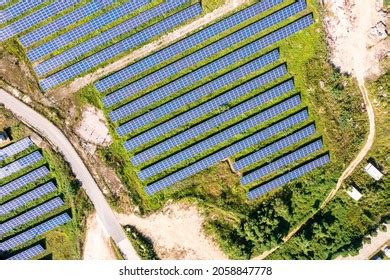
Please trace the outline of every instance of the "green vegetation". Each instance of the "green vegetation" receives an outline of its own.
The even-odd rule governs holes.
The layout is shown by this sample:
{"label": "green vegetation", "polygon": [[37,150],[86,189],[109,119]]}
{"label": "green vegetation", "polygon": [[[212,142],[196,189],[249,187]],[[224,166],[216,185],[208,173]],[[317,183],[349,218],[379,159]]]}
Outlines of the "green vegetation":
{"label": "green vegetation", "polygon": [[154,251],[152,241],[141,233],[135,228],[135,227],[127,225],[129,226],[125,226],[125,230],[130,241],[140,257],[145,260],[158,260],[158,258]]}
{"label": "green vegetation", "polygon": [[200,0],[202,7],[205,12],[210,12],[221,6],[225,3],[225,0]]}
{"label": "green vegetation", "polygon": [[[59,214],[67,211],[72,217],[72,221],[47,233],[40,237],[34,239],[27,243],[23,244],[24,247],[43,239],[52,258],[59,259],[81,259],[81,246],[84,241],[84,234],[87,215],[92,211],[92,206],[86,194],[72,173],[68,165],[59,154],[52,150],[46,143],[42,142],[40,151],[44,154],[45,161],[42,161],[1,181],[1,185],[26,173],[40,166],[45,165],[50,168],[51,173],[40,181],[29,185],[5,198],[2,198],[2,203],[20,195],[25,192],[34,188],[39,185],[51,180],[56,182],[57,190],[53,193],[48,194],[39,199],[29,203],[7,215],[1,217],[1,221],[7,220],[21,213],[26,210],[55,197],[60,196],[65,202],[64,206],[29,223],[8,234],[8,236],[22,231]],[[15,142],[16,141],[27,136],[32,135],[32,132],[21,123],[15,119],[11,113],[4,109],[0,109],[0,126],[4,127],[8,127]],[[35,147],[21,153],[15,157],[15,159],[24,156],[31,150],[37,149],[36,145]]]}
{"label": "green vegetation", "polygon": [[[324,210],[319,213],[292,239],[269,257],[273,259],[330,259],[340,255],[356,254],[361,247],[363,242],[369,242],[369,235],[374,236],[379,225],[383,222],[390,223],[390,209],[389,205],[390,195],[388,171],[390,167],[390,143],[389,139],[390,131],[389,125],[390,119],[388,112],[390,104],[388,97],[390,93],[390,71],[379,79],[369,85],[369,90],[372,95],[376,117],[376,139],[373,146],[365,160],[356,168],[354,174],[345,182],[344,189],[355,187],[364,195],[358,202],[353,201],[344,191],[340,191],[336,197]],[[371,162],[385,174],[382,180],[375,182],[363,169],[367,162]]]}

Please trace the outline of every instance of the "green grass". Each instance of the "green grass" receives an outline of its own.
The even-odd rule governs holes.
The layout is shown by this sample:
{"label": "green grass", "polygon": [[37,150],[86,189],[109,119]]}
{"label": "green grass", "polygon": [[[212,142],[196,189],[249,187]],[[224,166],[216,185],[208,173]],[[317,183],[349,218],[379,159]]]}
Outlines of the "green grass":
{"label": "green grass", "polygon": [[205,12],[210,12],[218,8],[224,4],[225,2],[225,0],[200,0],[202,7]]}
{"label": "green grass", "polygon": [[158,260],[158,258],[155,252],[154,251],[153,245],[150,239],[146,237],[135,228],[136,227],[130,226],[125,226],[124,229],[126,232],[129,239],[137,253],[143,260]]}
{"label": "green grass", "polygon": [[[57,215],[66,211],[70,213],[72,217],[72,221],[22,245],[23,247],[41,240],[45,241],[48,251],[54,259],[81,259],[81,247],[83,243],[87,215],[92,212],[92,205],[83,189],[80,188],[68,165],[59,154],[50,149],[44,142],[41,151],[44,155],[45,161],[32,166],[25,170],[3,180],[1,184],[9,181],[39,166],[43,163],[50,168],[51,173],[40,181],[29,185],[21,190],[13,193],[5,198],[1,198],[3,203],[49,180],[55,180],[57,190],[12,212],[10,215],[2,216],[1,221],[11,218],[37,205],[57,196],[59,196],[66,202],[64,206],[41,217],[19,228],[13,232],[6,235],[8,236],[18,233],[25,229],[30,228]],[[16,141],[33,133],[17,120],[6,109],[1,109],[0,120],[1,125],[9,127],[12,135]],[[22,152],[18,157],[22,156],[27,152]]]}

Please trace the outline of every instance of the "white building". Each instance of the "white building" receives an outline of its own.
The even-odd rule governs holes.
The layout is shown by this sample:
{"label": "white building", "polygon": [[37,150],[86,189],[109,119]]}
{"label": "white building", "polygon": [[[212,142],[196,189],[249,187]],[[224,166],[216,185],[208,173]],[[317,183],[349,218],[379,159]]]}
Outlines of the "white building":
{"label": "white building", "polygon": [[356,188],[352,187],[351,186],[351,190],[347,191],[348,195],[352,196],[350,197],[352,198],[356,201],[358,201],[362,196],[362,195]]}
{"label": "white building", "polygon": [[363,169],[371,176],[371,177],[377,181],[380,180],[383,176],[383,174],[374,166],[370,163]]}

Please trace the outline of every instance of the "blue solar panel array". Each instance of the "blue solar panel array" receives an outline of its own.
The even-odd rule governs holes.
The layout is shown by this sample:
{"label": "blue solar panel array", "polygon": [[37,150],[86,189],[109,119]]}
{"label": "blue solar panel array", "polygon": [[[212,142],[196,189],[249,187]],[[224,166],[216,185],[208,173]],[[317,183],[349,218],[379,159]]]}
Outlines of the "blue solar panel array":
{"label": "blue solar panel array", "polygon": [[282,0],[264,0],[236,13],[231,16],[216,23],[186,38],[135,63],[101,80],[95,83],[97,89],[102,92],[112,87],[141,73],[146,70],[187,50],[211,38],[216,35],[225,31],[249,19],[282,2]]}
{"label": "blue solar panel array", "polygon": [[72,61],[95,49],[98,47],[110,42],[115,38],[121,36],[121,35],[134,30],[143,24],[180,6],[183,2],[188,0],[180,1],[171,1],[165,2],[151,9],[147,10],[136,16],[119,24],[112,28],[99,34],[94,37],[71,48],[39,64],[35,69],[39,76],[43,76],[67,63]]}
{"label": "blue solar panel array", "polygon": [[45,249],[39,244],[38,244],[23,251],[13,256],[8,258],[7,260],[29,260],[45,252]]}
{"label": "blue solar panel array", "polygon": [[48,36],[69,26],[93,14],[94,13],[111,5],[115,1],[109,0],[103,1],[92,1],[63,16],[41,27],[36,29],[21,37],[20,41],[23,45],[26,48]]}
{"label": "blue solar panel array", "polygon": [[[178,127],[209,113],[218,108],[225,106],[234,100],[241,97],[250,92],[260,87],[265,85],[275,79],[287,74],[286,66],[282,65],[243,84],[226,92],[215,98],[178,116],[166,121],[155,127],[146,131],[139,135],[125,142],[125,147],[127,150],[131,150],[143,145],[162,135],[168,133]],[[179,106],[185,106],[187,101],[188,103],[200,98],[207,93],[207,89],[210,89],[209,84],[205,84],[205,89],[200,87],[200,95],[196,95],[197,91],[191,92],[178,98],[167,104],[149,112],[142,116],[131,121],[132,124],[137,124],[138,121],[142,120],[141,124],[147,116],[153,120],[163,114],[167,115],[171,114]],[[293,81],[288,81],[285,85],[293,89]],[[118,128],[118,134],[121,135],[119,129],[126,125],[127,123]]]}
{"label": "blue solar panel array", "polygon": [[[17,34],[22,32],[45,20],[48,18],[57,14],[65,9],[70,7],[78,2],[78,0],[69,0],[65,1],[56,1],[33,13],[1,29],[1,34],[0,41],[5,40]],[[29,2],[31,1],[26,1]]]}
{"label": "blue solar panel array", "polygon": [[0,150],[0,161],[1,161],[5,160],[27,149],[31,146],[33,145],[33,143],[29,137],[25,138],[24,138],[1,149]]}
{"label": "blue solar panel array", "polygon": [[[146,95],[141,97],[136,100],[125,105],[109,113],[113,122],[119,120],[134,113],[137,109],[139,110],[152,104],[158,102],[174,93],[183,89],[203,79],[208,76],[216,73],[254,54],[260,50],[256,44],[252,43],[229,54],[189,73],[174,81],[151,92]],[[278,52],[276,51],[262,58],[258,59],[258,62],[263,66],[256,69],[262,68],[265,65],[270,63],[278,58]]]}
{"label": "blue solar panel array", "polygon": [[200,4],[196,4],[171,16],[117,43],[99,52],[94,54],[89,57],[66,68],[50,76],[45,79],[41,80],[41,86],[45,91],[68,80],[75,77],[84,72],[128,50],[138,46],[146,42],[156,36],[163,34],[182,23],[191,19],[203,12]]}
{"label": "blue solar panel array", "polygon": [[263,159],[268,156],[277,152],[302,140],[306,138],[315,133],[315,125],[313,124],[304,128],[273,143],[238,160],[233,164],[234,170],[241,170]]}
{"label": "blue solar panel array", "polygon": [[280,132],[306,120],[308,116],[307,110],[304,110],[291,116],[268,127],[246,138],[235,143],[188,166],[176,172],[169,175],[164,178],[149,185],[144,190],[150,195],[155,193],[197,173],[208,168],[217,163],[237,153],[255,145]]}
{"label": "blue solar panel array", "polygon": [[53,218],[30,229],[19,234],[0,243],[0,251],[8,251],[18,246],[39,236],[53,229],[66,223],[71,220],[71,219],[67,213],[64,213],[60,215]]}
{"label": "blue solar panel array", "polygon": [[[278,51],[274,51],[270,53],[254,60],[201,86],[184,94],[182,94],[177,98],[126,123],[118,127],[117,131],[120,136],[125,135],[143,126],[171,113],[176,110],[193,102],[219,89],[247,76],[276,61],[279,57]],[[263,84],[266,79],[273,79],[284,71],[283,75],[287,73],[286,68],[281,66],[279,70],[272,71],[264,75]],[[121,116],[121,111],[112,111],[110,115],[113,120]]]}
{"label": "blue solar panel array", "polygon": [[56,197],[38,206],[31,209],[24,213],[4,222],[0,226],[0,237],[16,229],[21,226],[29,223],[59,208],[65,204],[60,197]]}
{"label": "blue solar panel array", "polygon": [[16,210],[22,206],[26,205],[31,202],[40,198],[50,193],[52,193],[56,191],[56,187],[53,182],[48,182],[43,185],[36,188],[3,204],[0,205],[0,215],[6,215]]}
{"label": "blue solar panel array", "polygon": [[273,172],[308,156],[316,151],[320,150],[323,146],[321,140],[316,140],[318,141],[313,142],[286,155],[278,159],[247,174],[241,178],[240,182],[244,185],[250,184]]}
{"label": "blue solar panel array", "polygon": [[44,166],[41,167],[22,176],[0,187],[0,199],[13,192],[22,188],[27,185],[47,176],[49,174],[49,170]]}
{"label": "blue solar panel array", "polygon": [[[203,153],[212,147],[216,146],[231,138],[244,132],[262,123],[267,121],[280,114],[299,105],[301,101],[300,96],[296,95],[247,119],[224,130],[181,151],[163,160],[161,160],[147,168],[140,171],[138,175],[141,180],[144,180],[162,172],[176,165],[181,162],[188,160],[198,155]],[[261,98],[254,98],[244,103],[243,111],[239,110],[242,114],[260,105],[262,102]],[[215,128],[218,124],[209,123],[205,127],[203,131]],[[193,137],[191,128],[191,132],[189,137],[182,137],[181,134],[176,135],[182,139],[182,143]],[[225,118],[230,119],[228,114],[221,119]],[[233,108],[225,113],[235,110]]]}
{"label": "blue solar panel array", "polygon": [[56,50],[65,46],[79,39],[92,32],[100,29],[106,25],[134,11],[138,8],[144,5],[150,1],[143,0],[138,1],[130,1],[116,8],[111,10],[106,13],[87,22],[45,43],[40,46],[33,49],[27,52],[27,56],[31,61],[35,61],[51,53]]}
{"label": "blue solar panel array", "polygon": [[10,20],[18,16],[23,14],[29,10],[35,7],[36,7],[44,2],[44,0],[36,0],[32,1],[21,1],[14,5],[13,5],[5,10],[4,11],[0,11],[0,24],[2,24],[9,20]]}
{"label": "blue solar panel array", "polygon": [[286,173],[252,190],[248,194],[248,198],[252,200],[273,190],[284,185],[293,180],[298,178],[311,171],[319,167],[323,166],[330,161],[329,155],[327,154],[305,164]]}
{"label": "blue solar panel array", "polygon": [[134,156],[131,161],[136,166],[137,166],[169,150],[182,144],[191,139],[203,134],[209,130],[219,126],[244,114],[251,110],[280,96],[293,89],[289,83],[282,84],[259,95],[232,108],[227,111],[216,116],[189,129],[158,144]]}
{"label": "blue solar panel array", "polygon": [[[276,24],[301,11],[306,8],[306,3],[298,2],[287,7],[240,30],[222,39],[183,58],[165,67],[122,88],[103,98],[103,102],[106,107],[114,105],[129,97],[158,83],[181,71],[186,68],[190,67],[199,62],[228,48],[258,33],[263,30]],[[281,39],[286,37],[303,28],[303,26],[297,26],[297,23],[293,23],[287,27],[280,30],[265,37],[258,42],[258,48],[259,50]]]}
{"label": "blue solar panel array", "polygon": [[0,169],[0,179],[2,179],[11,175],[17,172],[38,162],[43,159],[42,154],[38,151],[36,151],[32,153],[9,164],[1,168]]}

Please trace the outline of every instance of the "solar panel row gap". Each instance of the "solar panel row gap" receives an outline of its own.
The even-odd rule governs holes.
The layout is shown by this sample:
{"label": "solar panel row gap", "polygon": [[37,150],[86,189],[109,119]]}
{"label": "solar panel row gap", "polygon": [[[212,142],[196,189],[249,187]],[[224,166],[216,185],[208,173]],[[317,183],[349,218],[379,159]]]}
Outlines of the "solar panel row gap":
{"label": "solar panel row gap", "polygon": [[45,76],[54,70],[75,60],[75,58],[79,58],[97,48],[112,41],[123,34],[127,33],[136,29],[157,17],[160,16],[181,5],[182,4],[175,1],[167,1],[169,2],[164,2],[155,7],[142,12],[138,15],[119,24],[75,46],[39,64],[35,69],[39,76]]}
{"label": "solar panel row gap", "polygon": [[24,31],[30,28],[51,17],[76,4],[79,0],[69,0],[65,1],[55,1],[39,10],[3,28],[1,32],[2,36],[0,36],[0,41],[3,41]]}
{"label": "solar panel row gap", "polygon": [[44,57],[48,55],[58,49],[65,47],[71,43],[76,41],[93,32],[100,29],[114,21],[126,15],[131,13],[140,7],[148,3],[150,1],[142,0],[137,1],[130,1],[123,4],[93,19],[62,34],[43,44],[28,51],[27,55],[30,61],[35,61]]}
{"label": "solar panel row gap", "polygon": [[38,244],[19,253],[15,255],[8,258],[7,260],[28,260],[32,259],[37,256],[44,253],[45,251],[45,249],[41,246],[43,245]]}
{"label": "solar panel row gap", "polygon": [[26,137],[1,149],[0,150],[0,161],[3,161],[13,156],[18,154],[27,149],[34,144],[29,137]]}
{"label": "solar panel row gap", "polygon": [[50,181],[32,190],[5,203],[0,205],[0,215],[7,215],[21,207],[30,203],[48,194],[52,193],[56,191],[56,187],[53,182]]}
{"label": "solar panel row gap", "polygon": [[327,154],[322,156],[304,164],[276,178],[275,178],[268,182],[254,188],[248,192],[248,199],[253,200],[263,195],[284,185],[306,174],[311,171],[324,165],[330,161],[329,155]]}
{"label": "solar panel row gap", "polygon": [[10,176],[25,168],[29,167],[42,160],[43,160],[42,154],[38,151],[36,151],[32,153],[13,162],[1,168],[0,169],[0,180]]}
{"label": "solar panel row gap", "polygon": [[[300,96],[297,95],[287,99],[282,102],[267,109],[224,130],[177,153],[163,160],[161,160],[145,169],[141,170],[138,175],[141,180],[145,180],[154,176],[178,164],[178,163],[188,161],[193,158],[204,153],[206,151],[230,139],[236,135],[238,135],[275,117],[280,114],[289,110],[299,105],[301,102]],[[216,128],[212,123],[209,128]],[[256,99],[252,99],[251,101],[255,103]],[[250,103],[245,106],[253,106]]]}
{"label": "solar panel row gap", "polygon": [[314,134],[315,132],[315,125],[313,124],[309,126],[299,130],[268,145],[258,150],[247,155],[236,161],[233,165],[234,170],[242,170],[248,167],[272,154],[276,153],[285,148],[295,144],[304,139]]}
{"label": "solar panel row gap", "polygon": [[[118,121],[136,112],[148,107],[161,100],[170,96],[174,93],[184,89],[202,80],[210,75],[216,76],[218,72],[223,70],[230,66],[234,65],[238,62],[242,61],[260,51],[263,48],[254,42],[236,50],[235,50],[228,54],[181,77],[168,84],[150,92],[127,104],[119,108],[114,110],[109,114],[112,121]],[[279,54],[277,50],[276,50],[262,57],[258,58],[257,62],[264,66],[276,60]],[[243,76],[240,72],[241,70],[234,71],[238,77]],[[252,61],[252,65],[257,61]],[[244,66],[244,69],[248,67],[250,66]],[[263,67],[258,67],[259,69]]]}
{"label": "solar panel row gap", "polygon": [[44,79],[39,82],[43,90],[47,90],[56,86],[85,72],[90,71],[95,67],[126,52],[127,51],[135,48],[149,41],[154,37],[162,35],[183,23],[201,14],[202,9],[200,4],[195,4],[149,27],[144,29],[137,33],[86,58]]}
{"label": "solar panel row gap", "polygon": [[61,198],[57,197],[31,209],[26,212],[11,219],[5,222],[0,225],[0,236],[7,234],[12,231],[13,231],[22,226],[42,217],[64,205],[64,203]]}
{"label": "solar panel row gap", "polygon": [[110,0],[106,0],[104,1],[93,1],[89,2],[73,11],[41,27],[36,29],[21,37],[20,41],[26,49],[27,48],[32,45],[54,33],[55,33],[77,22],[82,20],[104,8],[108,7],[115,2]]}
{"label": "solar panel row gap", "polygon": [[258,15],[282,2],[282,0],[264,0],[232,15],[192,35],[187,37],[182,40],[163,49],[127,67],[126,67],[111,75],[102,79],[95,83],[96,89],[101,92],[106,91],[115,86],[125,81],[130,79],[152,67],[169,59],[221,33],[249,19]]}
{"label": "solar panel row gap", "polygon": [[[120,89],[104,97],[103,100],[105,107],[109,107],[119,103],[123,100],[132,96],[139,92],[145,90],[149,87],[169,78],[177,73],[226,49],[241,42],[265,29],[275,25],[304,9],[307,5],[300,3],[296,3],[288,7],[254,23],[240,30],[181,59],[175,62]],[[272,33],[264,37],[261,41],[262,47],[258,49],[264,48],[286,36],[280,35],[280,33],[285,33],[294,29],[291,27],[287,30],[285,28],[277,33]],[[270,41],[270,37],[275,39],[271,40]]]}
{"label": "solar panel row gap", "polygon": [[147,194],[151,195],[185,179],[203,170],[208,168],[217,163],[240,152],[269,138],[270,138],[278,133],[306,120],[308,118],[308,114],[307,110],[303,110],[290,116],[271,125],[264,129],[262,129],[255,133],[233,144],[231,144],[225,148],[179,170],[145,187],[145,190]]}
{"label": "solar panel row gap", "polygon": [[219,126],[229,121],[244,115],[250,110],[263,105],[272,100],[279,97],[293,89],[292,83],[285,83],[266,91],[218,115],[185,131],[162,142],[134,156],[131,161],[133,165],[137,166],[175,147],[179,146],[185,142]]}
{"label": "solar panel row gap", "polygon": [[27,230],[0,243],[0,251],[8,251],[41,235],[49,231],[70,221],[71,219],[67,213],[62,213],[64,214],[59,215],[28,230]]}
{"label": "solar panel row gap", "polygon": [[[117,129],[117,132],[121,137],[135,130],[164,116],[171,115],[174,111],[179,109],[206,96],[219,89],[246,77],[275,62],[279,59],[279,52],[276,50],[272,51],[272,52],[262,56],[213,80],[186,93],[181,94],[180,96],[170,101],[165,104],[154,109],[124,124],[120,125]],[[264,74],[266,77],[270,77],[276,71]],[[277,76],[278,72],[274,75]]]}
{"label": "solar panel row gap", "polygon": [[[242,84],[207,102],[165,122],[137,136],[132,138],[125,142],[125,147],[128,151],[139,147],[163,135],[165,135],[176,128],[204,115],[239,98],[258,88],[263,86],[287,74],[286,66],[282,65],[253,79]],[[172,114],[173,109],[176,109],[177,105],[186,106],[186,102],[190,103],[199,99],[205,94],[209,94],[214,88],[211,84],[207,84],[199,90],[200,94],[199,95],[197,90],[191,92],[178,98],[178,99],[166,104],[163,108],[159,108],[150,112],[152,116],[159,116],[159,112],[163,110],[166,115]],[[134,120],[133,123],[137,123],[142,116]],[[293,82],[289,81],[289,86],[293,87]],[[242,71],[245,76],[247,71]],[[143,116],[148,117],[149,113],[148,113]],[[138,164],[136,158],[134,162]]]}
{"label": "solar panel row gap", "polygon": [[317,140],[313,142],[294,151],[275,160],[274,160],[268,164],[261,167],[251,172],[244,175],[240,180],[241,184],[246,185],[253,183],[255,181],[259,180],[264,177],[273,172],[284,167],[292,164],[299,160],[307,157],[315,152],[320,150],[323,146],[321,140]]}
{"label": "solar panel row gap", "polygon": [[31,183],[33,183],[49,175],[49,171],[46,166],[43,166],[30,172],[6,184],[0,187],[0,199],[4,198],[4,197],[13,192],[23,188],[24,187]]}

